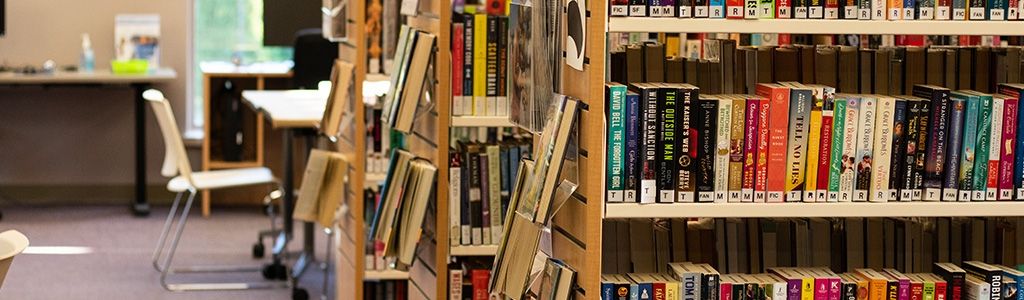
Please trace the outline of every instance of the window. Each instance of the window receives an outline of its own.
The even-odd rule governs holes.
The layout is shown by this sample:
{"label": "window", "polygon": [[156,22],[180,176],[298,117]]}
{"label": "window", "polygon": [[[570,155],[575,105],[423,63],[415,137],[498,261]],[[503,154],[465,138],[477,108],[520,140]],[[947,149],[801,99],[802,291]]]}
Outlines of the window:
{"label": "window", "polygon": [[285,61],[292,59],[292,49],[288,47],[271,47],[263,46],[263,0],[194,0],[193,51],[193,90],[192,100],[189,104],[189,122],[188,131],[201,132],[203,125],[203,77],[199,66],[205,62],[230,62],[237,57],[244,63]]}

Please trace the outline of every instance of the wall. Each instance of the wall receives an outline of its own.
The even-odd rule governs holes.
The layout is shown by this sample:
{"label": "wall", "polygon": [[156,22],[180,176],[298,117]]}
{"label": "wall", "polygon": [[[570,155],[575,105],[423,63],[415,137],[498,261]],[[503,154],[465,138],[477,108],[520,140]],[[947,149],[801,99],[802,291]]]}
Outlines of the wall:
{"label": "wall", "polygon": [[[129,188],[134,182],[134,128],[132,93],[127,87],[90,88],[76,87],[0,87],[0,200],[5,194],[4,186],[99,186]],[[184,125],[189,63],[191,16],[191,0],[45,0],[7,0],[7,35],[0,38],[0,64],[11,66],[38,65],[49,58],[61,65],[77,64],[82,33],[90,33],[98,68],[109,68],[109,62],[113,55],[113,30],[115,15],[123,13],[153,13],[161,15],[161,65],[177,70],[178,79],[159,86],[171,101],[180,126]],[[147,122],[148,182],[159,186],[167,181],[158,173],[163,156],[163,144],[152,113],[147,106]]]}

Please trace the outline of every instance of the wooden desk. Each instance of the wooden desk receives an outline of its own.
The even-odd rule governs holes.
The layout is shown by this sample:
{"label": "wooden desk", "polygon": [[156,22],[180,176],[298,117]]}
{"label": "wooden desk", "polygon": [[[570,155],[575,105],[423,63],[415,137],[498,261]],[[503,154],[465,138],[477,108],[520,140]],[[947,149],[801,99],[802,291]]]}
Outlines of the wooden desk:
{"label": "wooden desk", "polygon": [[77,72],[58,72],[51,74],[20,74],[8,72],[0,73],[0,86],[38,85],[42,86],[63,85],[105,86],[114,85],[128,85],[134,90],[135,98],[134,104],[135,126],[135,197],[131,207],[134,214],[138,216],[145,216],[149,214],[150,208],[146,196],[145,108],[145,101],[142,97],[142,93],[154,83],[166,82],[174,79],[178,76],[174,70],[163,68],[144,74],[114,74],[107,70],[97,70],[91,73]]}
{"label": "wooden desk", "polygon": [[[284,138],[284,173],[282,182],[284,211],[284,233],[285,241],[291,241],[293,230],[293,214],[295,197],[294,168],[294,153],[293,141],[296,136],[304,133],[310,140],[307,144],[307,148],[311,149],[316,135],[310,132],[317,127],[322,118],[326,105],[328,93],[315,90],[302,90],[268,91],[242,91],[242,100],[269,120],[272,127],[285,129]],[[314,243],[314,224],[310,222],[303,222],[303,249],[301,255],[292,268],[293,276],[297,278],[311,262],[315,260],[313,249]]]}

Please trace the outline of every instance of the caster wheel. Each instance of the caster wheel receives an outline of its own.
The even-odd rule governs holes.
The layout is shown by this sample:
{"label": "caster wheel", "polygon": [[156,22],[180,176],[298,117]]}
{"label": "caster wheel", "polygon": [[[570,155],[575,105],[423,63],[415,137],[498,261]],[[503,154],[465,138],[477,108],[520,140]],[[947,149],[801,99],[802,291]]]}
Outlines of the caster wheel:
{"label": "caster wheel", "polygon": [[264,244],[261,242],[253,245],[252,250],[252,254],[253,258],[263,258],[265,254],[265,248]]}
{"label": "caster wheel", "polygon": [[308,300],[309,296],[308,292],[304,289],[300,288],[293,288],[292,293],[292,299],[295,300]]}
{"label": "caster wheel", "polygon": [[262,274],[265,279],[272,279],[283,280],[287,279],[287,271],[285,266],[279,263],[275,263],[271,264],[265,265],[262,271]]}

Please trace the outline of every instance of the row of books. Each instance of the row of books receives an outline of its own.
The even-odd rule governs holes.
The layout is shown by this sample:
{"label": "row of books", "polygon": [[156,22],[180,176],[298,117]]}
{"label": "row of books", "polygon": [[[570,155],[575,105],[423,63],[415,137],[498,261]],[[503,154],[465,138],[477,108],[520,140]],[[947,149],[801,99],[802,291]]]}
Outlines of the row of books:
{"label": "row of books", "polygon": [[391,149],[400,148],[405,148],[404,139],[404,135],[385,126],[380,117],[383,109],[367,106],[365,111],[366,128],[366,149],[367,157],[366,172],[369,174],[382,174],[387,172],[389,158]]}
{"label": "row of books", "polygon": [[429,80],[428,76],[433,57],[436,37],[431,33],[419,31],[403,24],[400,31],[393,67],[390,73],[390,83],[388,92],[384,96],[381,119],[390,127],[401,132],[407,133],[411,131],[414,117],[424,91],[429,89],[427,84]]}
{"label": "row of books", "polygon": [[1018,104],[1024,84],[1001,84],[1002,94],[987,94],[968,90],[952,92],[944,88],[927,85],[915,85],[912,96],[889,96],[873,94],[835,94],[832,87],[789,82],[780,84],[758,84],[757,95],[701,95],[695,86],[684,84],[634,84],[630,93],[625,85],[610,84],[608,88],[608,155],[607,174],[608,202],[668,203],[677,202],[719,202],[982,201],[1024,199],[1024,151],[1013,151],[1019,141],[1024,141],[1018,134]]}
{"label": "row of books", "polygon": [[422,234],[429,201],[434,191],[437,168],[427,160],[420,158],[405,150],[395,149],[392,153],[385,181],[381,189],[379,202],[373,215],[373,220],[367,236],[368,244],[372,241],[376,246],[389,267],[401,270],[405,270],[412,265],[417,245]]}
{"label": "row of books", "polygon": [[1013,0],[968,1],[964,0],[840,0],[825,1],[819,0],[650,0],[610,0],[609,15],[614,16],[649,17],[709,18],[748,19],[845,19],[868,20],[1019,20],[1024,18],[1020,13],[1024,8],[1024,2]]}
{"label": "row of books", "polygon": [[686,262],[668,263],[671,271],[658,273],[603,274],[601,281],[601,300],[660,299],[703,300],[794,299],[817,300],[840,299],[873,300],[946,299],[968,299],[985,300],[1024,299],[1018,290],[1024,287],[1024,272],[1004,266],[977,261],[968,261],[960,265],[949,263],[935,263],[930,273],[904,273],[894,269],[857,269],[851,272],[836,273],[826,267],[798,268],[782,267],[770,268],[767,273],[753,274],[721,274],[709,265]]}
{"label": "row of books", "polygon": [[409,299],[408,294],[408,282],[404,280],[387,280],[383,281],[363,281],[363,300],[402,300]]}
{"label": "row of books", "polygon": [[509,116],[508,64],[509,32],[509,18],[503,15],[477,13],[479,14],[453,14],[452,27],[452,72],[451,77],[452,97],[452,116]]}
{"label": "row of books", "polygon": [[456,300],[489,300],[489,286],[491,279],[491,271],[477,266],[472,267],[462,266],[457,266],[449,269],[449,299]]}
{"label": "row of books", "polygon": [[946,261],[959,264],[964,261],[979,260],[1007,265],[1024,267],[1024,252],[1019,251],[1024,245],[1024,219],[1018,218],[748,218],[704,218],[700,219],[656,219],[605,220],[602,230],[604,241],[602,251],[602,273],[666,272],[668,263],[674,261],[691,261],[711,264],[727,273],[758,273],[777,266],[791,266],[800,267],[823,266],[835,270],[850,271],[860,268],[892,268],[907,272],[926,272],[932,263]]}
{"label": "row of books", "polygon": [[983,92],[994,92],[997,83],[1021,83],[1024,72],[1024,60],[1020,46],[994,47],[884,47],[873,49],[850,46],[799,45],[750,47],[738,46],[736,41],[728,39],[706,39],[701,41],[701,49],[690,49],[699,52],[685,55],[690,58],[669,55],[669,45],[653,42],[628,45],[622,49],[611,53],[610,76],[612,81],[627,84],[642,82],[688,83],[697,86],[706,94],[754,93],[758,82],[798,81],[807,84],[821,84],[833,87],[842,93],[884,94],[888,95],[911,94],[914,84],[928,84],[947,87],[951,89],[971,89]]}
{"label": "row of books", "polygon": [[460,142],[458,147],[450,150],[449,164],[450,184],[450,219],[451,227],[449,233],[451,245],[495,245],[500,242],[505,218],[509,207],[511,193],[522,157],[529,157],[533,140],[529,138],[508,136],[503,141],[487,143],[471,142]]}

